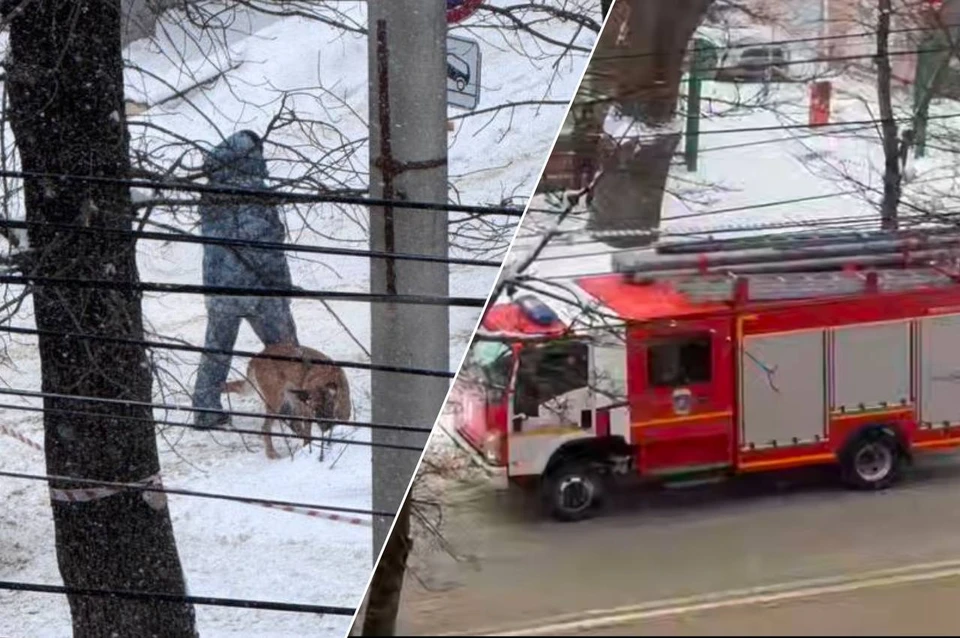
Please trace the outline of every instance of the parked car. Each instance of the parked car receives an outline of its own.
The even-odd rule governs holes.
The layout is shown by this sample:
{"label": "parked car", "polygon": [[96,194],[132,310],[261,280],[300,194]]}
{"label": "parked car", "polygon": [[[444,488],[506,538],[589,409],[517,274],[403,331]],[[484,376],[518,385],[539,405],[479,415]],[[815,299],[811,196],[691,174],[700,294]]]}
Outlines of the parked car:
{"label": "parked car", "polygon": [[777,82],[788,81],[792,78],[789,69],[790,61],[790,52],[786,47],[772,44],[757,44],[753,45],[746,43],[730,49],[723,54],[716,75],[716,80],[730,82]]}

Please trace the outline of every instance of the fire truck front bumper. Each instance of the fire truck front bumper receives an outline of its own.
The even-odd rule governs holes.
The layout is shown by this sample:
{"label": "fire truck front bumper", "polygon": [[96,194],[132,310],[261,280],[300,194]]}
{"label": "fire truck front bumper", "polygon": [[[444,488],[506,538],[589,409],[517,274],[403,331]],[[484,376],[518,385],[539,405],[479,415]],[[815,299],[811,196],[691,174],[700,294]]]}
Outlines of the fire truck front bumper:
{"label": "fire truck front bumper", "polygon": [[507,467],[495,465],[488,460],[482,453],[477,450],[453,428],[445,427],[437,425],[443,428],[444,431],[459,449],[470,458],[472,462],[485,476],[490,485],[497,490],[505,490],[509,488],[509,481]]}

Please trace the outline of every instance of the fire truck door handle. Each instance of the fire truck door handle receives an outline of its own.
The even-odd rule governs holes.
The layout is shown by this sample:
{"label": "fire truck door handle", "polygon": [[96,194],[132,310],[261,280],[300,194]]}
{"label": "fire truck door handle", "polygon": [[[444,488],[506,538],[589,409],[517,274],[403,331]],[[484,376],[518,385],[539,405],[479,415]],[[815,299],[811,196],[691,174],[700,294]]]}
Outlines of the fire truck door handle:
{"label": "fire truck door handle", "polygon": [[523,423],[528,419],[527,415],[521,413],[514,416],[513,421],[513,431],[516,433],[522,431],[522,427]]}

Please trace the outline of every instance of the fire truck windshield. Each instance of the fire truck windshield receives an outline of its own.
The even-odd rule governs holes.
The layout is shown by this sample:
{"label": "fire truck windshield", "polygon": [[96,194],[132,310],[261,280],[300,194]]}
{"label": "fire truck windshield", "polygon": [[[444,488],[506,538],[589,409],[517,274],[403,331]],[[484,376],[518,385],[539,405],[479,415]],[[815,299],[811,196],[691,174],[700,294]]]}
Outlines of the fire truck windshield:
{"label": "fire truck windshield", "polygon": [[491,389],[498,390],[505,390],[508,386],[511,369],[510,365],[512,352],[510,348],[503,343],[494,341],[477,341],[472,345],[469,359],[470,363],[481,374],[483,383]]}

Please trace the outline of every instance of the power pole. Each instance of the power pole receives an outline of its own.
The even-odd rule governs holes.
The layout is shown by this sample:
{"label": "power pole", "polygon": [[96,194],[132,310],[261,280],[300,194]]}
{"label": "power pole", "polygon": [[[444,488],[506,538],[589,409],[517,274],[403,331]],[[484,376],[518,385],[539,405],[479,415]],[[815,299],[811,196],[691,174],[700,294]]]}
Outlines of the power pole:
{"label": "power pole", "polygon": [[[370,195],[375,198],[429,202],[445,205],[448,200],[447,176],[446,17],[444,0],[369,0],[368,5],[369,34],[368,39],[370,91],[369,108],[370,136]],[[440,306],[385,304],[372,304],[371,351],[375,362],[442,370],[449,369],[449,308]],[[445,210],[412,210],[392,205],[370,209],[370,248],[375,251],[427,254],[446,257],[448,253],[448,216]],[[446,378],[372,372],[372,420],[378,422],[432,426],[446,396],[450,381]],[[370,272],[372,293],[448,295],[449,265],[373,258]],[[416,453],[374,446],[372,450],[372,509],[396,513],[420,457]],[[372,442],[425,446],[429,434],[376,429],[372,433]],[[376,561],[394,518],[374,517],[372,558]]]}

